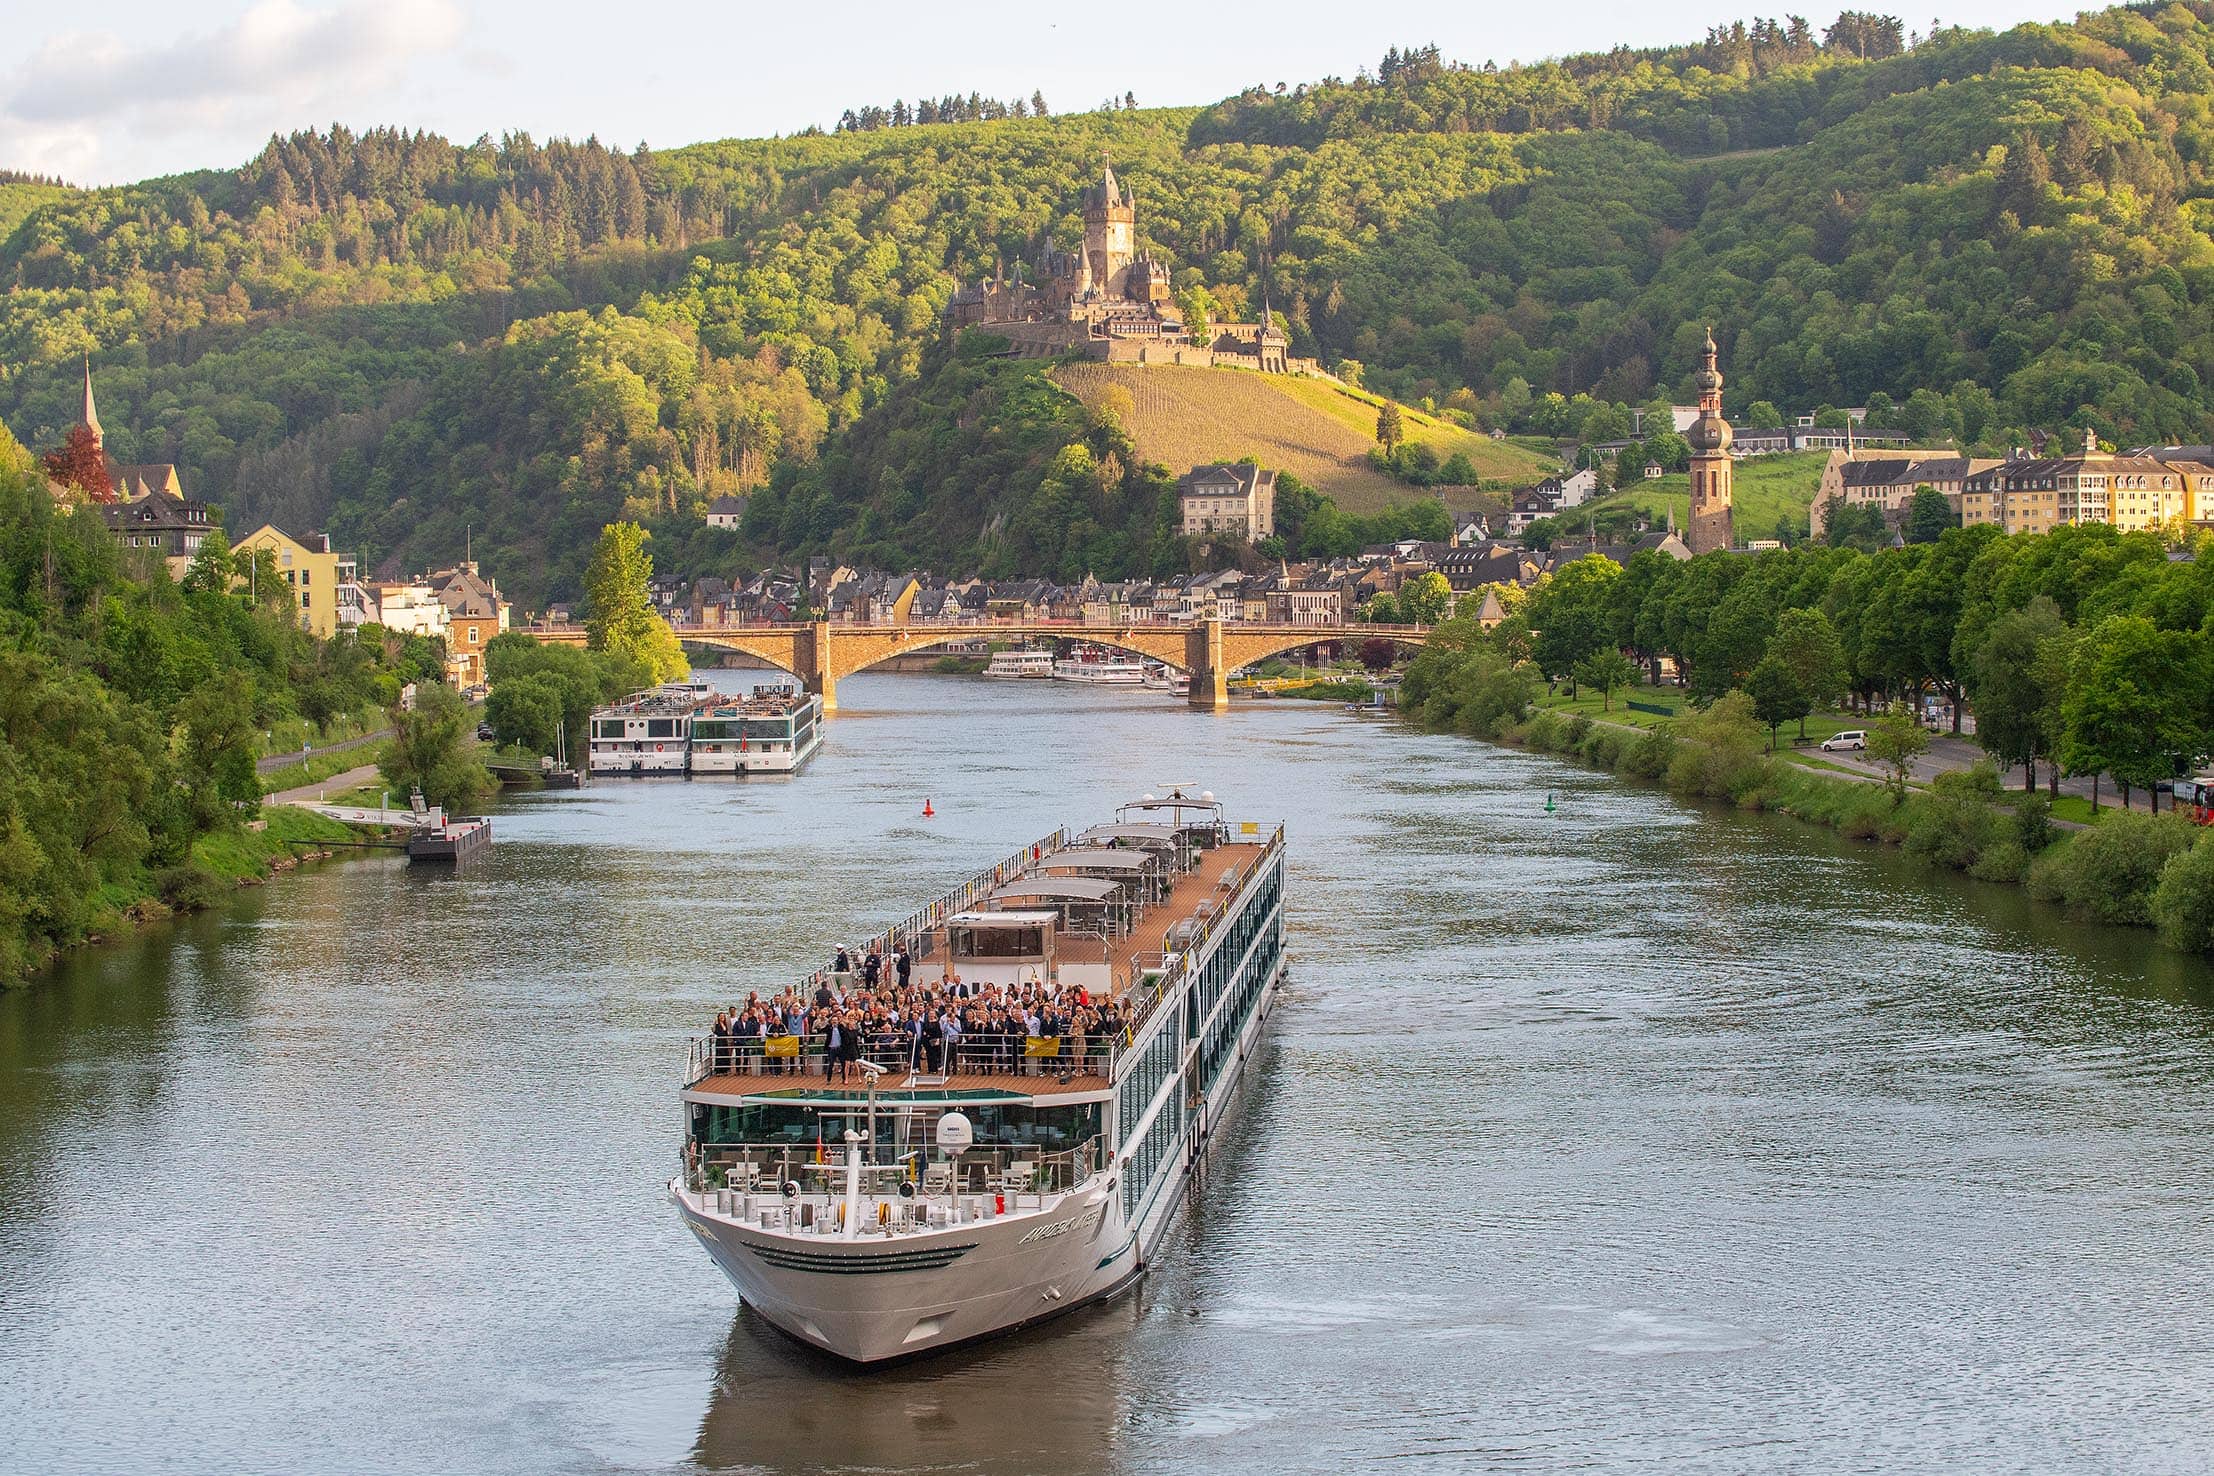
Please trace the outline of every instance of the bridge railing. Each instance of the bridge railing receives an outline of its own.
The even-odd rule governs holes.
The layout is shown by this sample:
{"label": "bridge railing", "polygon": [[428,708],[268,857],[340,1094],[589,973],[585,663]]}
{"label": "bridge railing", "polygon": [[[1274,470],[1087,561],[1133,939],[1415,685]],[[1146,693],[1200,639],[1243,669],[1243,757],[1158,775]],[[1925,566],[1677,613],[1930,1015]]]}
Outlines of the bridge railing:
{"label": "bridge railing", "polygon": [[[829,622],[832,632],[882,632],[900,630],[942,632],[1042,631],[1189,630],[1212,621],[1215,617],[1107,618],[1024,616],[930,621],[888,622],[842,621]],[[1271,633],[1308,631],[1355,634],[1425,635],[1431,627],[1423,625],[1377,624],[1320,620],[1220,620],[1226,631],[1243,630]],[[814,622],[747,620],[672,626],[680,637],[688,632],[712,633],[757,632],[791,633],[811,629]],[[516,628],[526,635],[567,639],[585,637],[586,627],[537,621]]]}

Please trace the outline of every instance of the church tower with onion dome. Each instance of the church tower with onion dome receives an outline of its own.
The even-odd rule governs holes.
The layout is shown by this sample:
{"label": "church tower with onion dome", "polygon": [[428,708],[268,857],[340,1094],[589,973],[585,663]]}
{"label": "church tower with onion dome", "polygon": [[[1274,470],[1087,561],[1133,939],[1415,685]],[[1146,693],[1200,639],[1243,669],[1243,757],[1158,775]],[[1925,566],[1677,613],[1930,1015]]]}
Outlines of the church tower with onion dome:
{"label": "church tower with onion dome", "polygon": [[1683,540],[1694,555],[1733,546],[1731,428],[1722,413],[1721,396],[1723,377],[1717,368],[1717,349],[1710,328],[1703,346],[1702,366],[1695,377],[1700,414],[1685,433],[1690,446],[1690,514]]}

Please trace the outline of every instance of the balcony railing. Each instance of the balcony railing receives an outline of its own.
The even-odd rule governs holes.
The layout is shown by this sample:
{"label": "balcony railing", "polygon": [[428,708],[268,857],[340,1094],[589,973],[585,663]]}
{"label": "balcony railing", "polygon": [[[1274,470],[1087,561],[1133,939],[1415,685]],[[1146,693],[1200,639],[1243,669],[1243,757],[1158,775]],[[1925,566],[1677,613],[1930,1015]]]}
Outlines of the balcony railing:
{"label": "balcony railing", "polygon": [[[883,1087],[904,1085],[909,1077],[973,1076],[986,1075],[1062,1078],[1110,1075],[1121,1035],[1119,1031],[1048,1037],[1003,1033],[967,1033],[934,1041],[899,1033],[895,1039],[874,1036],[858,1057],[884,1070]],[[830,1056],[821,1031],[806,1036],[782,1035],[731,1038],[693,1037],[689,1043],[687,1084],[715,1076],[786,1079],[796,1086],[810,1080],[864,1087],[866,1074]]]}

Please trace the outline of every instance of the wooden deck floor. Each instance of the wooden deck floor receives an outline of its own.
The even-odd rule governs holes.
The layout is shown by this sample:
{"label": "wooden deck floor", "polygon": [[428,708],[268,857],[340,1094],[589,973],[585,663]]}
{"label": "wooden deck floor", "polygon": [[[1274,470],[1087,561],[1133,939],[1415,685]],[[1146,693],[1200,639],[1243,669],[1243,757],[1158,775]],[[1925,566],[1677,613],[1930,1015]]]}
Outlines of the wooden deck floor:
{"label": "wooden deck floor", "polygon": [[[1164,953],[1168,932],[1181,920],[1197,916],[1205,903],[1219,908],[1241,889],[1266,849],[1265,842],[1223,844],[1207,852],[1193,871],[1179,878],[1163,901],[1143,909],[1130,934],[1116,940],[1061,936],[1055,941],[1058,960],[1069,963],[1109,963],[1113,997],[1122,999],[1137,973],[1137,961]],[[933,930],[930,950],[918,964],[918,977],[937,960],[945,960],[950,949],[943,924]],[[1220,884],[1226,871],[1235,875],[1228,888]]]}

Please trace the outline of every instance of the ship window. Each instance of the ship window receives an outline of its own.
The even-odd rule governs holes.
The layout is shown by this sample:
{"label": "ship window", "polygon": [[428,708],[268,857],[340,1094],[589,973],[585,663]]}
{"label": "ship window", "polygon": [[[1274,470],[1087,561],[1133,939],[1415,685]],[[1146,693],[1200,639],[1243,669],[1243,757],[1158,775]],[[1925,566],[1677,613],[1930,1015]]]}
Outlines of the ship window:
{"label": "ship window", "polygon": [[668,718],[658,718],[647,721],[647,737],[652,738],[666,738],[675,736],[675,720]]}

